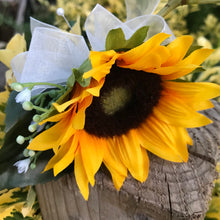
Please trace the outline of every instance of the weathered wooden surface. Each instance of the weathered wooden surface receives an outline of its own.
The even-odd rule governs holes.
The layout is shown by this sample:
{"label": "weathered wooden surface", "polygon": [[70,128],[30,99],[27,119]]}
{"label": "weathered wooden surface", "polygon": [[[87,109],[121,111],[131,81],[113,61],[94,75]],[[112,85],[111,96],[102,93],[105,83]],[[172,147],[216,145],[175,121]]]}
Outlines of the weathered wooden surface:
{"label": "weathered wooden surface", "polygon": [[90,194],[88,202],[84,201],[76,185],[75,179],[73,174],[66,175],[58,180],[36,186],[39,201],[44,220],[75,220],[79,219],[86,220],[91,220],[130,219],[140,220],[147,219],[162,220],[169,219],[203,219],[208,207],[208,203],[210,199],[213,186],[213,181],[216,176],[215,166],[217,161],[218,156],[217,149],[220,144],[220,104],[215,102],[215,109],[208,110],[204,113],[210,118],[213,119],[214,123],[205,127],[188,130],[194,141],[194,146],[189,147],[190,156],[188,163],[175,164],[161,159],[149,153],[150,161],[150,170],[148,180],[142,184],[129,177],[125,181],[123,186],[119,192],[115,189],[108,173],[101,171],[97,173],[95,186],[90,189]]}

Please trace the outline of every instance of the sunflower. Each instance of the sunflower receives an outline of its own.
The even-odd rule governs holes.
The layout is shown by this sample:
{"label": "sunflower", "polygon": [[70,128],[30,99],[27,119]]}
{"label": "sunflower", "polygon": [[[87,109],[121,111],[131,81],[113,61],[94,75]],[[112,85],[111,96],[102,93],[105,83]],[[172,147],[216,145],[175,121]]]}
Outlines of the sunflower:
{"label": "sunflower", "polygon": [[213,52],[209,49],[199,49],[186,56],[187,52],[191,45],[193,40],[191,36],[184,36],[177,38],[166,47],[160,44],[171,35],[160,32],[139,46],[124,52],[118,52],[113,50],[105,51],[90,51],[90,57],[92,69],[84,73],[83,79],[91,78],[91,84],[83,89],[77,82],[74,86],[69,100],[62,104],[53,104],[60,113],[41,122],[56,122],[54,126],[43,132],[34,138],[29,145],[28,149],[42,151],[53,149],[54,155],[48,163],[45,170],[53,169],[55,176],[62,171],[74,161],[74,170],[77,184],[83,196],[87,201],[89,193],[89,183],[93,186],[95,182],[95,175],[103,162],[111,174],[115,186],[118,191],[127,176],[128,171],[138,181],[143,182],[147,179],[149,168],[149,162],[147,150],[164,159],[175,162],[187,162],[188,158],[187,144],[192,145],[192,140],[188,134],[186,128],[192,128],[206,125],[213,122],[197,111],[214,107],[209,99],[220,95],[220,86],[209,83],[197,83],[179,82],[174,80],[193,71]]}

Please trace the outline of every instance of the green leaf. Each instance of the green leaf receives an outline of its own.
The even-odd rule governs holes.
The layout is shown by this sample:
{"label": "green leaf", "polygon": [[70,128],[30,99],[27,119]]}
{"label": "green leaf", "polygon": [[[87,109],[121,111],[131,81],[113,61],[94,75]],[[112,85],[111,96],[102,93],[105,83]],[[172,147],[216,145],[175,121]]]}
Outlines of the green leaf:
{"label": "green leaf", "polygon": [[110,30],[107,36],[105,46],[106,50],[125,51],[136,47],[142,44],[143,43],[145,38],[146,38],[149,27],[145,26],[144,26],[139,29],[127,40],[126,41],[125,36],[123,31],[121,28],[115,29]]}
{"label": "green leaf", "polygon": [[34,113],[32,112],[28,112],[24,110],[23,109],[21,104],[20,103],[16,103],[15,98],[18,93],[14,91],[12,91],[9,97],[5,111],[6,115],[5,122],[5,133],[6,133],[11,129],[14,127],[17,122],[25,120],[23,119],[28,117],[26,116]]}
{"label": "green leaf", "polygon": [[83,73],[84,73],[92,69],[92,65],[90,59],[89,58],[85,60],[81,65],[78,70]]}
{"label": "green leaf", "polygon": [[126,41],[124,33],[122,29],[120,28],[116,28],[118,29],[114,29],[110,30],[107,36],[105,45],[106,51],[109,50],[118,50],[124,48],[125,48]]}
{"label": "green leaf", "polygon": [[73,68],[72,71],[73,74],[71,75],[74,75],[75,79],[82,87],[86,87],[90,84],[91,78],[85,79],[83,78],[83,74],[88,71],[92,69],[91,61],[88,59],[86,59],[81,66],[77,69]]}
{"label": "green leaf", "polygon": [[191,45],[191,46],[187,52],[184,58],[188,56],[194,51],[198,49],[201,49],[203,47],[201,46],[195,45]]}
{"label": "green leaf", "polygon": [[28,126],[29,126],[32,119],[33,112],[24,111],[21,106],[21,104],[17,104],[15,101],[16,92],[12,92],[9,98],[7,107],[6,108],[6,121],[5,119],[6,126],[5,130],[6,132],[4,140],[4,144],[0,150],[0,164],[3,163],[9,163],[12,159],[17,157],[20,153],[22,153],[25,147],[25,144],[21,145],[16,144],[16,139],[18,135],[29,136],[30,132],[28,130]]}
{"label": "green leaf", "polygon": [[144,42],[145,38],[146,38],[149,27],[148,26],[144,26],[142,27],[135,32],[129,40],[127,40],[127,43],[126,48],[131,49],[136,47],[140,45]]}
{"label": "green leaf", "polygon": [[74,86],[75,82],[75,75],[72,73],[68,79],[67,82],[67,86],[70,88]]}
{"label": "green leaf", "polygon": [[83,77],[84,72],[82,72],[77,69],[72,69],[72,71],[75,76],[76,80],[82,87],[86,87],[90,84],[91,78],[85,79]]}

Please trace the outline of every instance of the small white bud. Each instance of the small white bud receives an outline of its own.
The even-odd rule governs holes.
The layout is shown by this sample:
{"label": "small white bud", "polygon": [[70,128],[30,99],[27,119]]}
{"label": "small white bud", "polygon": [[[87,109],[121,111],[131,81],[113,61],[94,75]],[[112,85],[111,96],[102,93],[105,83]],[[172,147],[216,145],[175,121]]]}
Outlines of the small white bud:
{"label": "small white bud", "polygon": [[16,139],[16,142],[21,145],[25,142],[25,138],[23,136],[19,135]]}
{"label": "small white bud", "polygon": [[12,89],[18,92],[21,92],[24,88],[22,84],[18,83],[13,83],[10,85]]}
{"label": "small white bud", "polygon": [[27,111],[31,111],[33,108],[33,104],[31,102],[27,101],[25,101],[22,105],[23,109]]}
{"label": "small white bud", "polygon": [[32,157],[35,155],[35,151],[31,150],[29,150],[28,154],[31,158]]}
{"label": "small white bud", "polygon": [[29,151],[26,147],[26,149],[24,149],[23,154],[25,157],[29,157],[29,153],[28,155]]}
{"label": "small white bud", "polygon": [[36,164],[35,163],[31,163],[30,167],[32,170],[36,168]]}
{"label": "small white bud", "polygon": [[64,9],[62,8],[58,8],[56,12],[58,16],[64,16]]}
{"label": "small white bud", "polygon": [[29,124],[28,130],[31,132],[35,132],[37,128],[37,124],[31,124],[30,126]]}
{"label": "small white bud", "polygon": [[29,158],[27,159],[21,160],[16,162],[16,163],[13,165],[17,167],[18,171],[19,174],[24,173],[26,173],[29,167],[30,162],[31,162]]}
{"label": "small white bud", "polygon": [[33,121],[37,123],[40,122],[41,118],[41,116],[36,114],[36,115],[33,116]]}
{"label": "small white bud", "polygon": [[19,92],[15,98],[17,103],[24,103],[26,101],[30,101],[31,99],[31,90],[27,88],[24,89],[20,92]]}

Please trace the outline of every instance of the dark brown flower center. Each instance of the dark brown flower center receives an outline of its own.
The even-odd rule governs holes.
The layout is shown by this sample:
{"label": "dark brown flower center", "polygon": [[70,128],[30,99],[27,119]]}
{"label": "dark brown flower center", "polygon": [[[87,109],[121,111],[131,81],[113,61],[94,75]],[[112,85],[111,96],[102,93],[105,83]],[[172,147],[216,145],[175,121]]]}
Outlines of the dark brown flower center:
{"label": "dark brown flower center", "polygon": [[147,119],[147,118],[152,112],[154,106],[156,106],[160,98],[162,89],[161,79],[159,75],[145,72],[122,68],[113,65],[110,71],[100,92],[100,97],[94,97],[91,105],[87,108],[86,113],[85,130],[90,134],[100,137],[111,137],[126,134],[131,129],[136,128]]}

